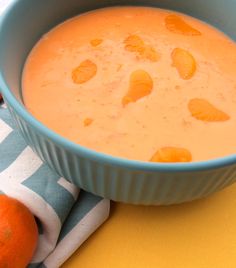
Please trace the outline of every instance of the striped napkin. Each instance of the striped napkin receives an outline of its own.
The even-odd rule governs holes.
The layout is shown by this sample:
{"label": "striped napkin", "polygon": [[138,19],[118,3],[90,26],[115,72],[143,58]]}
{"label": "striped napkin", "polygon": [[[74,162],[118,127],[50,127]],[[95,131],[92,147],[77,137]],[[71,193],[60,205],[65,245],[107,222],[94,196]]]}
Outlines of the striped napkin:
{"label": "striped napkin", "polygon": [[0,164],[0,193],[8,195],[17,199],[26,205],[36,217],[39,229],[39,241],[36,253],[29,267],[54,268],[59,268],[81,244],[106,220],[109,215],[110,202],[109,201],[80,190],[69,182],[59,176],[39,159],[25,142],[18,131],[13,129],[15,128],[5,104],[0,106],[0,153],[1,157]]}

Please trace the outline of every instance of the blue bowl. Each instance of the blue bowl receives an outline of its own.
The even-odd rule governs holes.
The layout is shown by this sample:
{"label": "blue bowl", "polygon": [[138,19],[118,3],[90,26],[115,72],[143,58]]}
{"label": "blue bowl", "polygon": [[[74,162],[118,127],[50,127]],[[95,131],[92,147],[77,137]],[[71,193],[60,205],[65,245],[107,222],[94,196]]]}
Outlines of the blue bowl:
{"label": "blue bowl", "polygon": [[29,52],[40,37],[50,29],[59,23],[79,13],[94,9],[111,5],[148,5],[180,11],[203,20],[215,26],[229,35],[232,39],[236,40],[236,18],[235,14],[236,6],[236,0],[229,0],[225,1],[219,0],[129,0],[49,0],[34,1],[30,0],[14,1],[3,16],[0,25],[0,88],[13,119],[26,141],[40,157],[44,161],[59,174],[83,189],[106,198],[127,203],[153,205],[180,203],[204,197],[225,187],[236,181],[236,155],[226,157],[209,161],[178,164],[162,164],[127,160],[96,152],[71,142],[49,129],[38,121],[25,109],[21,96],[21,76],[24,63]]}

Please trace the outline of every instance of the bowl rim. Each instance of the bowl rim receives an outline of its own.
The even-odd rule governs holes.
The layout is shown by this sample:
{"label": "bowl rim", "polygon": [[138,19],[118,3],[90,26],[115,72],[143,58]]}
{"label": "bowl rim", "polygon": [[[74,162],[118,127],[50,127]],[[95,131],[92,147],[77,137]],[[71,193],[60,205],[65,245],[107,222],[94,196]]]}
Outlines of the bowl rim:
{"label": "bowl rim", "polygon": [[[134,160],[118,157],[93,150],[75,143],[55,132],[36,119],[23,105],[19,102],[11,91],[7,84],[2,71],[0,71],[0,92],[2,92],[4,99],[15,111],[19,116],[39,133],[56,144],[56,145],[85,158],[88,158],[94,161],[114,166],[130,169],[149,172],[186,172],[208,170],[225,167],[231,165],[236,164],[236,154],[209,160],[199,161],[184,163],[157,163]],[[1,34],[2,28],[7,17],[11,15],[11,11],[15,4],[20,1],[14,0],[11,3],[1,15],[0,30],[0,36]]]}

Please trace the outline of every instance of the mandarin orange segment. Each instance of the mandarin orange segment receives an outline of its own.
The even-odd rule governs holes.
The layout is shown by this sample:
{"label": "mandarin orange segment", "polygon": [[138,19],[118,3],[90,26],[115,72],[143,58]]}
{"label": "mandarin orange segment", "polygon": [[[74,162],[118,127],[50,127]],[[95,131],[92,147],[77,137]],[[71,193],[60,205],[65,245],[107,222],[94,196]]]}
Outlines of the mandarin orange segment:
{"label": "mandarin orange segment", "polygon": [[199,120],[207,122],[221,122],[226,121],[230,119],[230,116],[224,112],[220,110],[213,105],[205,99],[196,98],[190,100],[188,106],[189,110],[193,117]]}
{"label": "mandarin orange segment", "polygon": [[156,153],[154,154],[150,160],[150,162],[156,162],[171,163],[184,162],[188,162],[192,161],[192,156],[189,150],[185,149],[186,148],[170,147],[163,147],[159,149],[158,149]]}
{"label": "mandarin orange segment", "polygon": [[91,46],[95,47],[100,45],[103,41],[102,39],[94,39],[90,41]]}
{"label": "mandarin orange segment", "polygon": [[86,60],[82,62],[81,62],[79,66],[75,68],[72,72],[72,79],[74,83],[78,84],[82,84],[88,81],[94,77],[96,75],[97,71],[97,65],[93,62],[90,60]]}
{"label": "mandarin orange segment", "polygon": [[142,70],[135,70],[130,76],[130,80],[129,89],[127,93],[122,100],[122,103],[124,106],[130,103],[131,102],[135,102],[144,97],[148,95],[152,92],[153,88],[153,80],[151,76],[146,71]]}
{"label": "mandarin orange segment", "polygon": [[94,120],[91,118],[86,118],[84,121],[84,125],[85,127],[90,126],[93,122]]}
{"label": "mandarin orange segment", "polygon": [[191,79],[194,75],[196,71],[197,67],[196,61],[192,54],[186,50],[181,48],[175,48],[172,52],[171,56],[172,58],[172,66],[176,68],[181,78],[185,80]]}
{"label": "mandarin orange segment", "polygon": [[130,52],[136,52],[142,58],[155,62],[159,60],[160,56],[159,54],[154,47],[145,44],[145,43],[142,38],[137,35],[130,35],[130,36],[126,38],[124,42],[125,46],[125,49]]}
{"label": "mandarin orange segment", "polygon": [[194,28],[190,25],[184,21],[184,19],[177,15],[173,14],[170,15],[169,15],[165,18],[165,22],[166,28],[170,31],[174,33],[181,34],[189,36],[197,36],[201,35],[201,32]]}
{"label": "mandarin orange segment", "polygon": [[124,40],[125,48],[127,51],[134,52],[139,52],[139,53],[143,52],[145,48],[145,44],[141,37],[140,37],[137,35],[131,35],[129,36]]}

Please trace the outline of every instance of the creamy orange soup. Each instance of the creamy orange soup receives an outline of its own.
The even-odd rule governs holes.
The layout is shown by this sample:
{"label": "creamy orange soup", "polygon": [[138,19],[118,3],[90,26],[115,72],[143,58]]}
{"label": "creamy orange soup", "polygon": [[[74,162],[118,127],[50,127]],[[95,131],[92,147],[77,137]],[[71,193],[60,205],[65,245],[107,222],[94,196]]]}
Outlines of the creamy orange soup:
{"label": "creamy orange soup", "polygon": [[30,54],[25,65],[22,84],[24,101],[27,108],[34,116],[54,131],[74,142],[97,151],[125,158],[144,161],[165,162],[185,162],[212,159],[236,153],[236,44],[222,33],[207,24],[185,15],[155,8],[135,7],[115,7],[93,11],[73,18],[59,25],[41,38]]}

